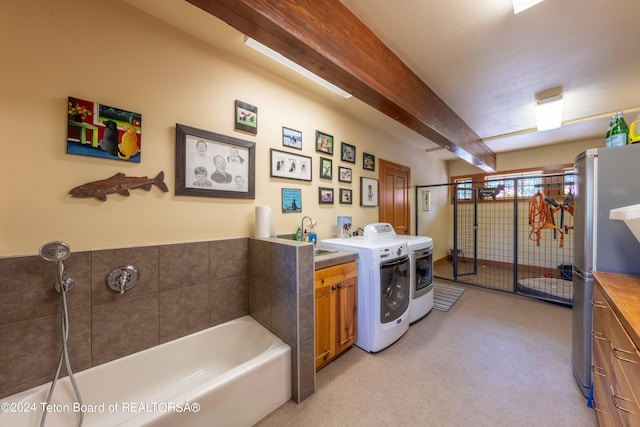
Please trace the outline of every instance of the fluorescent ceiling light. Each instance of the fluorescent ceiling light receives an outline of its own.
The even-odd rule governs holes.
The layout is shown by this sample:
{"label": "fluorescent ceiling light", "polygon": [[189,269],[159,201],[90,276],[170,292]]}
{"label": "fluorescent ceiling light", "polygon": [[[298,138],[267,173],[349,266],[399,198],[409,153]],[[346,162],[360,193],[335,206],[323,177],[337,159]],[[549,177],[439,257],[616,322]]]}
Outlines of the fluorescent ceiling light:
{"label": "fluorescent ceiling light", "polygon": [[345,98],[350,98],[352,95],[304,68],[277,52],[251,38],[245,36],[244,43],[248,46],[295,71],[319,84]]}
{"label": "fluorescent ceiling light", "polygon": [[534,109],[536,118],[537,127],[538,131],[541,131],[553,129],[561,127],[562,123],[563,109],[563,95],[561,94],[552,97],[536,100]]}
{"label": "fluorescent ceiling light", "polygon": [[514,15],[515,14],[517,14],[543,1],[544,0],[512,0],[513,4]]}

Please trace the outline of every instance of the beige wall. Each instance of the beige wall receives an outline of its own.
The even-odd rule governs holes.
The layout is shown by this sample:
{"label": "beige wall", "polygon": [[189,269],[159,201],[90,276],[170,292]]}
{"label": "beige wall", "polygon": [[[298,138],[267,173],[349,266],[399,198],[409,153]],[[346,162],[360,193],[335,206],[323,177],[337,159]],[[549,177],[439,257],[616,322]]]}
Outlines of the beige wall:
{"label": "beige wall", "polygon": [[[0,256],[34,255],[41,244],[51,240],[67,241],[74,251],[200,241],[253,235],[254,206],[267,205],[273,208],[277,233],[293,233],[304,214],[317,219],[319,239],[332,236],[338,215],[352,215],[356,228],[377,220],[377,209],[359,207],[359,178],[362,174],[361,152],[411,167],[411,185],[447,181],[445,163],[424,153],[417,135],[414,140],[383,133],[374,124],[365,122],[254,66],[192,38],[120,1],[82,3],[66,0],[1,3],[0,48],[3,53],[0,105],[2,127],[0,180],[3,184],[3,196],[0,200]],[[256,142],[256,200],[243,200],[174,196],[176,123]],[[65,154],[66,124],[66,104],[68,95],[142,113],[142,163],[131,163]],[[67,193],[72,187],[121,172],[131,176],[154,176],[163,169],[170,192],[132,190],[130,197],[112,194],[106,202],[71,198]],[[269,178],[269,148],[281,148],[282,125],[303,132],[303,155],[313,156],[313,179],[312,183]],[[337,142],[344,141],[357,146],[358,164],[343,164],[354,169],[353,185],[337,183],[338,152],[334,154],[334,178],[331,183],[318,180],[318,157],[312,143],[316,129],[332,134]],[[233,131],[233,106],[235,98],[259,107],[259,131],[257,137]],[[333,187],[337,196],[340,187],[353,189],[354,205],[318,206],[318,186]],[[303,189],[303,214],[285,214],[280,213],[280,197],[282,187]],[[433,235],[435,242],[445,238],[446,215],[420,232]],[[377,172],[366,172],[366,176],[375,177]]]}

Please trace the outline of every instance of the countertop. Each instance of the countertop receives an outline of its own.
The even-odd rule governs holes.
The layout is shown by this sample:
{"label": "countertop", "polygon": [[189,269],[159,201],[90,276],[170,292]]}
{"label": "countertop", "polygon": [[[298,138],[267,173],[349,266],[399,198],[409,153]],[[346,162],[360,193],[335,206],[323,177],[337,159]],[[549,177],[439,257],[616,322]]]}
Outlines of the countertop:
{"label": "countertop", "polygon": [[346,251],[338,250],[336,251],[332,250],[332,252],[327,254],[317,255],[314,259],[314,266],[316,270],[353,261],[357,261],[358,257],[357,252]]}
{"label": "countertop", "polygon": [[601,286],[605,297],[618,318],[637,347],[640,347],[640,276],[636,276],[619,274],[602,272],[592,272],[595,278]]}

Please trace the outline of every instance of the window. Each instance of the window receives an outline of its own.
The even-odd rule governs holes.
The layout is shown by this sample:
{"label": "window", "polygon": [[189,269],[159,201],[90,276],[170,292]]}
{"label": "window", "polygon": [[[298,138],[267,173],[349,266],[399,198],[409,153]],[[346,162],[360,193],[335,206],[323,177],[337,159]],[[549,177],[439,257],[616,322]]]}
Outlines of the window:
{"label": "window", "polygon": [[541,175],[543,171],[529,171],[531,172],[514,173],[486,176],[488,188],[496,188],[501,185],[504,186],[504,190],[496,194],[495,199],[504,199],[513,198],[517,195],[519,197],[532,197],[537,191],[536,185],[540,185],[542,181]]}
{"label": "window", "polygon": [[563,193],[565,195],[574,194],[575,192],[576,177],[574,168],[563,168],[564,177],[563,182],[564,182]]}
{"label": "window", "polygon": [[510,201],[517,197],[527,199],[534,196],[537,192],[542,192],[550,197],[562,197],[575,193],[576,178],[573,164],[560,164],[528,169],[509,170],[490,175],[486,175],[482,173],[450,177],[452,191],[456,191],[457,200],[464,202],[470,202],[476,199],[483,203],[492,200]]}
{"label": "window", "polygon": [[472,178],[461,178],[455,180],[457,191],[457,200],[471,200],[473,195],[472,184]]}

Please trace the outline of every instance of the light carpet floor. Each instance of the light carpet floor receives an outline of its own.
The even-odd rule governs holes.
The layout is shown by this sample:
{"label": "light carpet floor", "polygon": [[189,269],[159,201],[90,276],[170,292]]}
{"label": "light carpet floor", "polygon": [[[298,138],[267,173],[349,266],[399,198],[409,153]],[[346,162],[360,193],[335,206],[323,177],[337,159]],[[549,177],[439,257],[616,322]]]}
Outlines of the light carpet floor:
{"label": "light carpet floor", "polygon": [[316,393],[300,404],[289,401],[257,424],[262,427],[275,426],[403,426],[452,427],[456,426],[491,427],[584,427],[597,426],[595,412],[588,407],[573,378],[571,364],[571,308],[515,295],[468,286],[466,291],[449,312],[433,310],[423,319],[411,326],[408,332],[392,346],[376,354],[368,354],[355,346],[316,374]]}

